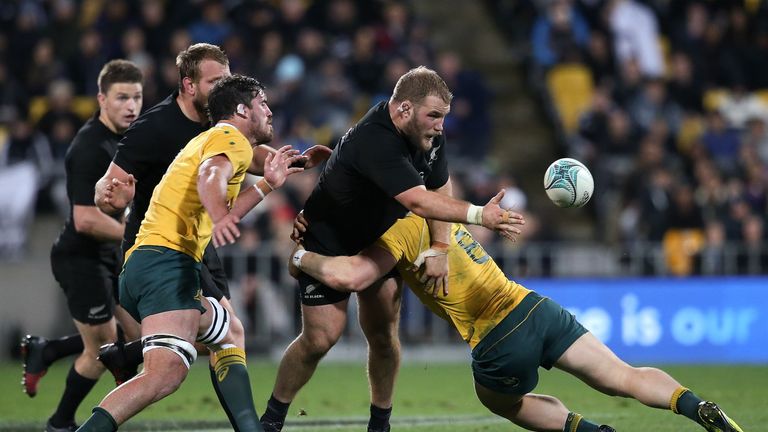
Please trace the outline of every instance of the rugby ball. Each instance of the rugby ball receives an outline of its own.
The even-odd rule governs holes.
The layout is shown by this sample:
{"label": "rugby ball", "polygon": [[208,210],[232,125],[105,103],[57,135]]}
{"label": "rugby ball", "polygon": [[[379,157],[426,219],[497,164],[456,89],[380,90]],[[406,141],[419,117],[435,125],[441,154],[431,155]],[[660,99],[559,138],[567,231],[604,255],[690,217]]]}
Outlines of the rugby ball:
{"label": "rugby ball", "polygon": [[589,170],[580,161],[570,158],[562,158],[553,162],[546,171],[544,178],[544,187],[547,195],[552,202],[562,208],[581,207],[589,201],[593,193],[594,187],[594,180]]}

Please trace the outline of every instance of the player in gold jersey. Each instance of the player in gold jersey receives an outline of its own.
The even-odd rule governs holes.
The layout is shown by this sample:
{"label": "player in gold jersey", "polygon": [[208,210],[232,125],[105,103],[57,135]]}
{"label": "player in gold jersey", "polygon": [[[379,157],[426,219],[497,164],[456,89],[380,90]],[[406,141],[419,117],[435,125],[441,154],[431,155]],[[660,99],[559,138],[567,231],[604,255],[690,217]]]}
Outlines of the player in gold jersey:
{"label": "player in gold jersey", "polygon": [[[538,383],[538,366],[548,369],[554,366],[578,377],[594,388],[606,394],[634,398],[648,406],[671,410],[692,419],[711,432],[743,432],[715,403],[702,400],[663,371],[653,368],[635,368],[622,361],[606,346],[580,325],[574,316],[553,301],[508,279],[493,260],[461,224],[452,224],[449,245],[441,248],[430,247],[431,241],[426,221],[417,215],[410,214],[397,222],[371,246],[354,256],[328,257],[296,248],[289,265],[293,276],[301,270],[332,288],[346,292],[360,291],[395,267],[412,290],[430,310],[452,324],[472,349],[472,367],[477,397],[490,411],[524,428],[537,431],[598,432],[615,431],[609,426],[596,424],[569,410],[555,397],[530,393]],[[425,257],[447,255],[450,269],[448,284],[451,290],[427,286],[422,265]]]}
{"label": "player in gold jersey", "polygon": [[287,176],[303,170],[289,166],[302,158],[288,145],[267,156],[264,165],[264,178],[253,187],[240,192],[241,182],[250,167],[255,146],[272,141],[272,114],[267,104],[263,86],[255,79],[234,74],[217,82],[209,94],[209,109],[213,127],[191,140],[177,156],[156,188],[133,247],[126,253],[125,264],[120,277],[120,301],[122,306],[141,323],[144,360],[144,371],[119,387],[105,398],[78,431],[112,431],[143,408],[175,391],[184,379],[197,353],[193,345],[196,340],[209,347],[215,359],[214,367],[222,396],[238,431],[262,431],[261,425],[254,409],[244,350],[236,346],[229,325],[228,312],[214,297],[201,297],[199,274],[203,251],[212,238],[216,246],[234,242],[239,233],[236,225],[240,217],[262,200],[267,193],[283,184]]}

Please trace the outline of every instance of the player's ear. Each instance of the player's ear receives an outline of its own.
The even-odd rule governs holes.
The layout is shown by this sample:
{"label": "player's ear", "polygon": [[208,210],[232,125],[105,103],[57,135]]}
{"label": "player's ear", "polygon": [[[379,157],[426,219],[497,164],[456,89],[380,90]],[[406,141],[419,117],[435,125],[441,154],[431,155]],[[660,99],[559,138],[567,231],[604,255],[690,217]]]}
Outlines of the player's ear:
{"label": "player's ear", "polygon": [[99,91],[97,94],[97,100],[100,108],[103,109],[106,103],[106,99],[107,99],[106,95]]}
{"label": "player's ear", "polygon": [[192,95],[196,94],[195,93],[194,82],[192,78],[188,77],[184,77],[182,80],[182,88],[183,92]]}
{"label": "player's ear", "polygon": [[402,101],[397,109],[400,114],[404,116],[408,116],[409,115],[412,108],[412,106],[409,101]]}

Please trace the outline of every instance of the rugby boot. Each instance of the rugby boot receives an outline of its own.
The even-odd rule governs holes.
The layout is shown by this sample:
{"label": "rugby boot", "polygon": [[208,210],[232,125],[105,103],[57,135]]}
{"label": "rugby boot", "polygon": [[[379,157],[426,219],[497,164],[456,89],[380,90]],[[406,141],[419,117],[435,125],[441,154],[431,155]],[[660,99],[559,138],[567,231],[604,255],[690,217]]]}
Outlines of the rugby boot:
{"label": "rugby boot", "polygon": [[387,424],[385,427],[381,428],[375,428],[369,427],[367,430],[367,432],[390,432],[391,428],[390,424]]}
{"label": "rugby boot", "polygon": [[47,366],[44,362],[43,357],[43,350],[48,342],[47,339],[38,336],[26,335],[21,341],[20,345],[23,364],[23,374],[21,383],[24,391],[29,397],[35,397],[37,393],[37,389],[39,381],[47,372]]}
{"label": "rugby boot", "polygon": [[708,432],[743,432],[743,430],[718,407],[714,402],[708,401],[701,401],[698,406],[698,412],[699,422]]}
{"label": "rugby boot", "polygon": [[125,350],[125,345],[121,342],[102,345],[100,348],[97,360],[101,361],[104,365],[112,374],[115,380],[116,386],[118,386],[134,377],[138,372],[138,365],[132,365],[126,357]]}
{"label": "rugby boot", "polygon": [[602,425],[598,427],[598,432],[615,432],[617,431],[613,428],[607,425]]}
{"label": "rugby boot", "polygon": [[261,425],[264,431],[265,432],[281,432],[281,431],[283,427],[283,422],[273,422],[261,421]]}
{"label": "rugby boot", "polygon": [[50,420],[50,419],[46,422],[46,426],[44,432],[72,432],[77,430],[79,426],[74,423],[71,423],[71,424],[64,427],[57,427],[53,426]]}

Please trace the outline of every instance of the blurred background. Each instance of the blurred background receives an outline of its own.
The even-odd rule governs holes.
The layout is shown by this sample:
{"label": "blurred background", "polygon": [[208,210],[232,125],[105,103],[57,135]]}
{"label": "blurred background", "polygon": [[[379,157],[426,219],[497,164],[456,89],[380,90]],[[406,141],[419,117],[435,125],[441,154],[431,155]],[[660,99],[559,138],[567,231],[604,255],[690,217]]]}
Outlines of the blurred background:
{"label": "blurred background", "polygon": [[[56,336],[74,332],[62,294],[50,273],[49,252],[67,213],[62,160],[73,135],[96,108],[96,78],[103,63],[114,58],[130,59],[144,69],[144,110],[163,99],[177,87],[176,54],[193,42],[220,44],[229,57],[232,72],[254,76],[266,83],[276,131],[275,147],[288,143],[299,149],[335,141],[376,102],[387,99],[398,77],[412,67],[424,64],[438,71],[455,95],[445,127],[455,195],[482,205],[500,189],[506,189],[504,205],[527,215],[522,237],[513,244],[480,227],[472,232],[510,277],[560,301],[613,349],[630,360],[698,362],[768,362],[768,252],[764,242],[768,188],[768,2],[759,0],[484,0],[480,1],[352,0],[18,0],[0,2],[0,358],[14,355],[22,333]],[[300,328],[299,301],[285,265],[292,221],[315,184],[319,170],[296,176],[243,220],[241,241],[220,251],[230,277],[233,300],[247,328],[250,351],[276,357]],[[582,209],[558,209],[546,198],[541,181],[551,161],[568,155],[589,166],[596,183],[593,199]],[[463,346],[458,337],[406,292],[400,326],[406,353]],[[345,338],[331,353],[363,352],[365,346],[353,312]]]}

